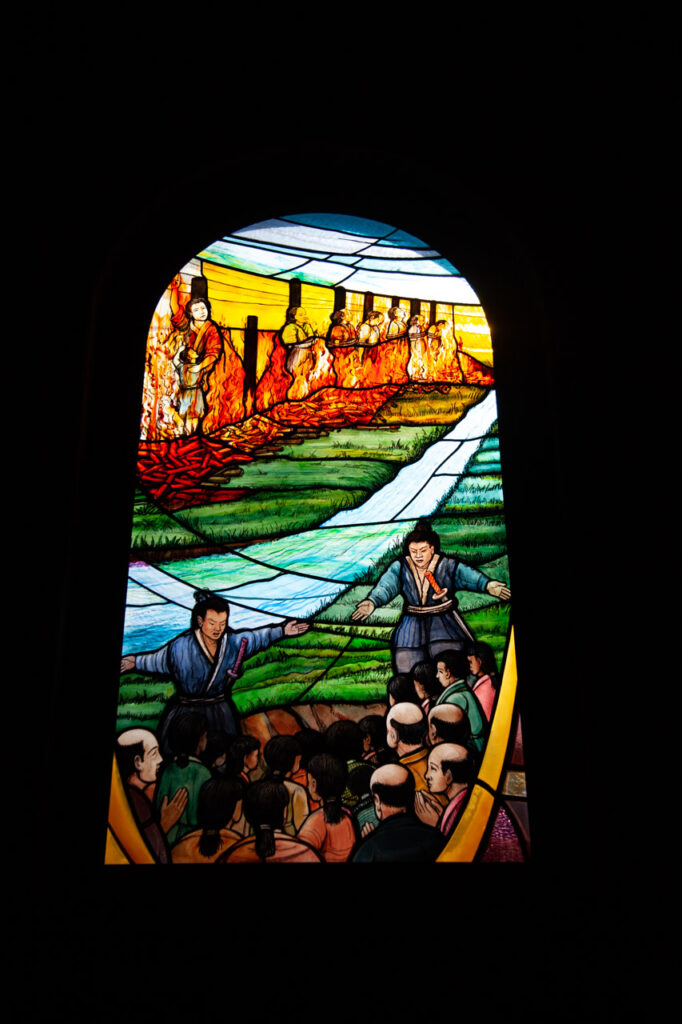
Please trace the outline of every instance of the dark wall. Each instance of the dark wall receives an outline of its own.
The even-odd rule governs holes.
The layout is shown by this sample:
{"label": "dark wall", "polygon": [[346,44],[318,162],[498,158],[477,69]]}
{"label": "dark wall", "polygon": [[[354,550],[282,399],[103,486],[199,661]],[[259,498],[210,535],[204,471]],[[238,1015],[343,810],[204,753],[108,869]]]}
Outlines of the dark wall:
{"label": "dark wall", "polygon": [[[624,273],[633,249],[626,213],[636,207],[639,187],[630,151],[626,106],[612,105],[607,85],[575,75],[556,83],[548,99],[539,80],[520,92],[471,93],[459,119],[444,99],[422,98],[415,113],[432,121],[436,149],[406,142],[396,155],[375,132],[334,137],[341,115],[321,108],[317,119],[263,118],[263,107],[231,105],[224,111],[226,131],[162,100],[141,107],[134,92],[91,104],[83,97],[75,116],[57,116],[47,97],[28,182],[34,228],[22,231],[22,266],[41,269],[29,361],[40,360],[35,438],[27,458],[31,548],[41,568],[40,594],[49,598],[38,647],[49,652],[50,669],[40,667],[40,751],[32,795],[40,884],[34,889],[37,934],[44,948],[56,949],[62,989],[77,1001],[107,981],[106,959],[91,951],[88,933],[113,956],[131,915],[150,913],[167,925],[145,975],[153,977],[176,923],[201,922],[211,900],[223,901],[227,918],[245,923],[238,935],[217,923],[194,967],[224,951],[225,961],[257,976],[264,921],[295,910],[278,949],[312,949],[311,935],[331,934],[343,913],[346,931],[379,937],[391,930],[393,894],[404,909],[398,933],[419,946],[436,920],[443,938],[447,925],[422,902],[433,872],[357,879],[340,870],[334,887],[324,879],[322,901],[288,895],[289,877],[250,878],[238,900],[231,880],[161,878],[100,868],[103,848],[144,348],[148,324],[158,297],[179,266],[219,234],[277,213],[326,210],[366,215],[411,231],[450,257],[478,291],[494,332],[504,475],[535,864],[524,872],[472,870],[465,883],[443,897],[454,921],[501,920],[499,931],[476,933],[497,956],[512,956],[510,974],[531,970],[530,990],[553,991],[562,974],[548,948],[566,959],[580,948],[588,971],[600,961],[602,923],[619,914],[624,842],[621,729],[631,718],[623,704],[633,653],[611,629],[610,610],[630,584],[621,580],[611,451],[622,443],[621,400],[638,378],[623,320]],[[359,973],[365,980],[370,951],[356,954]],[[306,139],[306,123],[321,126]]]}

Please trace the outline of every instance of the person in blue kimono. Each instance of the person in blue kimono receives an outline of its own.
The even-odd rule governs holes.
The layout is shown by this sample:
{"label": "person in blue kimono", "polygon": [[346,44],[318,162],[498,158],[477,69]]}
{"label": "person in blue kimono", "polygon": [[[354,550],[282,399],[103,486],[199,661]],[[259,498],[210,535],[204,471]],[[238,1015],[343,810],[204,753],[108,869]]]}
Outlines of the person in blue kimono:
{"label": "person in blue kimono", "polygon": [[265,650],[285,637],[301,635],[309,629],[309,623],[293,620],[281,625],[237,632],[228,628],[229,605],[227,601],[206,590],[195,591],[195,604],[192,614],[190,628],[155,651],[123,656],[121,663],[121,672],[136,670],[146,673],[169,676],[175,685],[175,696],[167,703],[158,725],[159,747],[166,758],[173,757],[167,740],[171,723],[183,714],[199,711],[206,716],[209,731],[223,730],[229,735],[238,735],[238,713],[231,699],[231,691],[244,660],[259,651]]}
{"label": "person in blue kimono", "polygon": [[388,603],[400,593],[405,601],[402,615],[393,638],[395,672],[409,672],[416,663],[433,658],[443,650],[461,651],[475,639],[458,610],[457,589],[489,594],[504,601],[510,600],[510,591],[504,582],[492,579],[476,569],[467,565],[458,558],[440,553],[440,539],[427,520],[420,520],[415,528],[405,538],[402,558],[396,559],[383,574],[365,599],[357,604],[351,618],[356,621],[366,620],[375,609]]}

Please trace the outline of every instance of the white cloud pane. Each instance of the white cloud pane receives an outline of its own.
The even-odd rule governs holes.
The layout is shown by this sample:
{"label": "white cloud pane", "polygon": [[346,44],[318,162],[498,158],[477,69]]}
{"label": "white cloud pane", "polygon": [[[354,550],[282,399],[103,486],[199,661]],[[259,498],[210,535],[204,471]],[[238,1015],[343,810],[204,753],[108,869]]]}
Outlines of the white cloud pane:
{"label": "white cloud pane", "polygon": [[262,221],[245,229],[233,232],[234,237],[255,239],[259,241],[305,248],[318,252],[352,254],[364,249],[373,240],[366,237],[352,235],[331,230],[293,224],[278,220]]}
{"label": "white cloud pane", "polygon": [[357,266],[358,271],[365,270],[374,271],[380,273],[397,273],[444,276],[453,274],[454,269],[451,264],[444,266],[433,260],[381,260],[363,257]]}
{"label": "white cloud pane", "polygon": [[454,304],[464,303],[480,304],[480,300],[470,285],[463,277],[443,276],[423,276],[400,274],[385,274],[364,270],[358,270],[343,285],[349,290],[384,295],[403,295],[427,301],[436,301]]}

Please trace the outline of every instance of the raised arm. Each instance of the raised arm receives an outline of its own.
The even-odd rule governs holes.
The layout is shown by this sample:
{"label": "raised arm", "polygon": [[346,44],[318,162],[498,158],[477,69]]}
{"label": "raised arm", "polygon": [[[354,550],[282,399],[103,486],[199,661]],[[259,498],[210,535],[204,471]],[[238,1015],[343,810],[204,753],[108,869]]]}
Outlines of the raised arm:
{"label": "raised arm", "polygon": [[176,275],[170,285],[170,306],[172,319],[173,318],[177,317],[181,309],[179,298],[179,288],[181,281],[180,275]]}

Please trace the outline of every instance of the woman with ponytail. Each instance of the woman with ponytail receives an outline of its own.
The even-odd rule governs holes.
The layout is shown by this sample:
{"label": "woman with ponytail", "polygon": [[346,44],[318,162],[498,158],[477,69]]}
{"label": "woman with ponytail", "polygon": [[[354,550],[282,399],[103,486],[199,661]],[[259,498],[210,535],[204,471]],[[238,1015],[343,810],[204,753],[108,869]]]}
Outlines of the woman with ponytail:
{"label": "woman with ponytail", "polygon": [[234,844],[242,839],[242,835],[234,827],[242,816],[242,805],[245,787],[240,780],[215,776],[204,783],[199,793],[197,817],[199,828],[191,832],[173,846],[171,853],[172,863],[213,863]]}
{"label": "woman with ponytail", "polygon": [[346,785],[348,770],[343,760],[333,754],[322,753],[311,758],[308,767],[308,785],[311,796],[322,804],[321,808],[310,815],[299,831],[298,838],[306,841],[319,852],[325,862],[346,862],[357,840],[353,818],[348,809],[342,806],[342,795]]}
{"label": "woman with ponytail", "polygon": [[292,776],[299,770],[303,752],[302,748],[295,736],[285,735],[277,735],[269,740],[264,747],[263,755],[269,770],[268,778],[282,783],[285,787],[289,797],[283,830],[292,836],[297,834],[310,812],[309,802],[306,790],[302,785],[293,781]]}
{"label": "woman with ponytail", "polygon": [[269,778],[253,783],[248,789],[244,798],[244,812],[254,834],[238,842],[219,858],[217,863],[319,863],[321,859],[317,852],[306,842],[286,834],[283,829],[285,813],[289,800],[289,795],[283,783]]}

